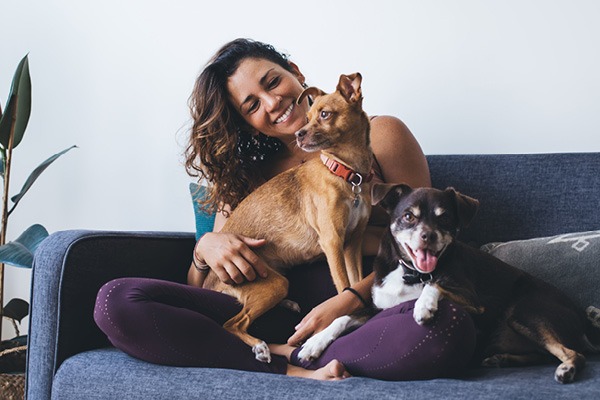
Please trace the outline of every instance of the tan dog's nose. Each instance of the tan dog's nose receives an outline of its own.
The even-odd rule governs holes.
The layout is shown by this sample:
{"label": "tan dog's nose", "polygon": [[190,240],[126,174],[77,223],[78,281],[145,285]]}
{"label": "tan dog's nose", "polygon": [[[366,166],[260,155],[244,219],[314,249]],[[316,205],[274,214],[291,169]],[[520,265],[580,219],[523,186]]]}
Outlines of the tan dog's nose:
{"label": "tan dog's nose", "polygon": [[304,137],[307,133],[307,130],[303,128],[299,130],[295,133],[296,138],[300,139]]}

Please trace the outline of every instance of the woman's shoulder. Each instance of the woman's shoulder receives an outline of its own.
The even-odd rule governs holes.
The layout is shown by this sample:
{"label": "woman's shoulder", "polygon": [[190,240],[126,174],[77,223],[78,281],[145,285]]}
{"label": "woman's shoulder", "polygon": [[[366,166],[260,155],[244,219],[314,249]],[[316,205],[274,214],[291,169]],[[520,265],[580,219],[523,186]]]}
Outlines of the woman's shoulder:
{"label": "woman's shoulder", "polygon": [[400,153],[413,151],[415,147],[419,147],[417,140],[404,122],[396,117],[388,115],[371,116],[371,138],[373,149],[376,153],[381,149],[393,150]]}
{"label": "woman's shoulder", "polygon": [[375,157],[381,168],[383,177],[386,182],[404,182],[414,186],[427,186],[431,183],[426,160],[420,145],[406,124],[397,117],[386,115],[375,116],[371,118],[371,144]]}

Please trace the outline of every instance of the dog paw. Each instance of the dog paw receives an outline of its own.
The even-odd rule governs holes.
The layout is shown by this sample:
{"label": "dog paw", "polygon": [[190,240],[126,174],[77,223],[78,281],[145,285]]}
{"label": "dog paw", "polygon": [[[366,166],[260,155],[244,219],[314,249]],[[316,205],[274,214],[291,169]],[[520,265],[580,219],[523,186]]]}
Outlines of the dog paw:
{"label": "dog paw", "polygon": [[573,382],[575,378],[576,370],[575,366],[566,363],[562,363],[556,370],[555,375],[555,380],[560,383],[565,384]]}
{"label": "dog paw", "polygon": [[507,365],[505,358],[502,355],[498,354],[490,357],[486,358],[481,362],[481,366],[486,367],[501,367]]}
{"label": "dog paw", "polygon": [[433,318],[437,310],[437,305],[435,302],[425,301],[423,302],[417,301],[414,308],[413,313],[414,320],[420,325],[426,324],[428,322]]}
{"label": "dog paw", "polygon": [[595,327],[600,329],[600,309],[593,306],[589,306],[586,310],[586,313],[589,320]]}
{"label": "dog paw", "polygon": [[264,342],[260,342],[259,344],[255,345],[252,349],[253,353],[255,354],[255,358],[259,361],[267,363],[271,363],[271,358],[270,351],[266,343]]}
{"label": "dog paw", "polygon": [[301,308],[300,307],[297,303],[293,301],[288,299],[284,299],[278,304],[281,306],[294,312],[299,313],[301,312]]}
{"label": "dog paw", "polygon": [[320,334],[316,334],[316,335],[308,339],[302,347],[298,354],[298,358],[303,361],[310,361],[315,359],[319,357],[331,342],[324,337]]}

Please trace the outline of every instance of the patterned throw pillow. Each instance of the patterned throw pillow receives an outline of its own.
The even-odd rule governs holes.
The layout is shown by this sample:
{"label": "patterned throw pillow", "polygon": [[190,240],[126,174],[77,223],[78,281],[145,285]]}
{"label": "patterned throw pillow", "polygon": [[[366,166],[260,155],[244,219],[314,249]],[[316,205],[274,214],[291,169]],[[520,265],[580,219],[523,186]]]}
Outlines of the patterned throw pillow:
{"label": "patterned throw pillow", "polygon": [[591,305],[600,308],[600,231],[587,231],[589,232],[572,233],[549,237],[539,238],[501,243],[490,243],[482,246],[482,250],[486,251],[509,264],[522,269],[539,278],[557,287],[567,294],[577,304],[584,309]]}

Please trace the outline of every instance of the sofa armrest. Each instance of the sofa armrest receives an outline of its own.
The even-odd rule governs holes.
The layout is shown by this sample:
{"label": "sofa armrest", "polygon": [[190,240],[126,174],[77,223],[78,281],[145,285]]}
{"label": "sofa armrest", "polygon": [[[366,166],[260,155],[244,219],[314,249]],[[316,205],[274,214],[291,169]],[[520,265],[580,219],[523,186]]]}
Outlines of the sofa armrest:
{"label": "sofa armrest", "polygon": [[185,283],[195,241],[193,233],[129,232],[77,231],[63,231],[52,234],[41,243],[35,254],[32,279],[31,313],[29,335],[27,379],[27,398],[50,398],[53,375],[65,359],[75,354],[88,350],[106,346],[110,343],[94,323],[93,312],[96,295],[100,287],[112,279],[131,276],[156,278]]}

